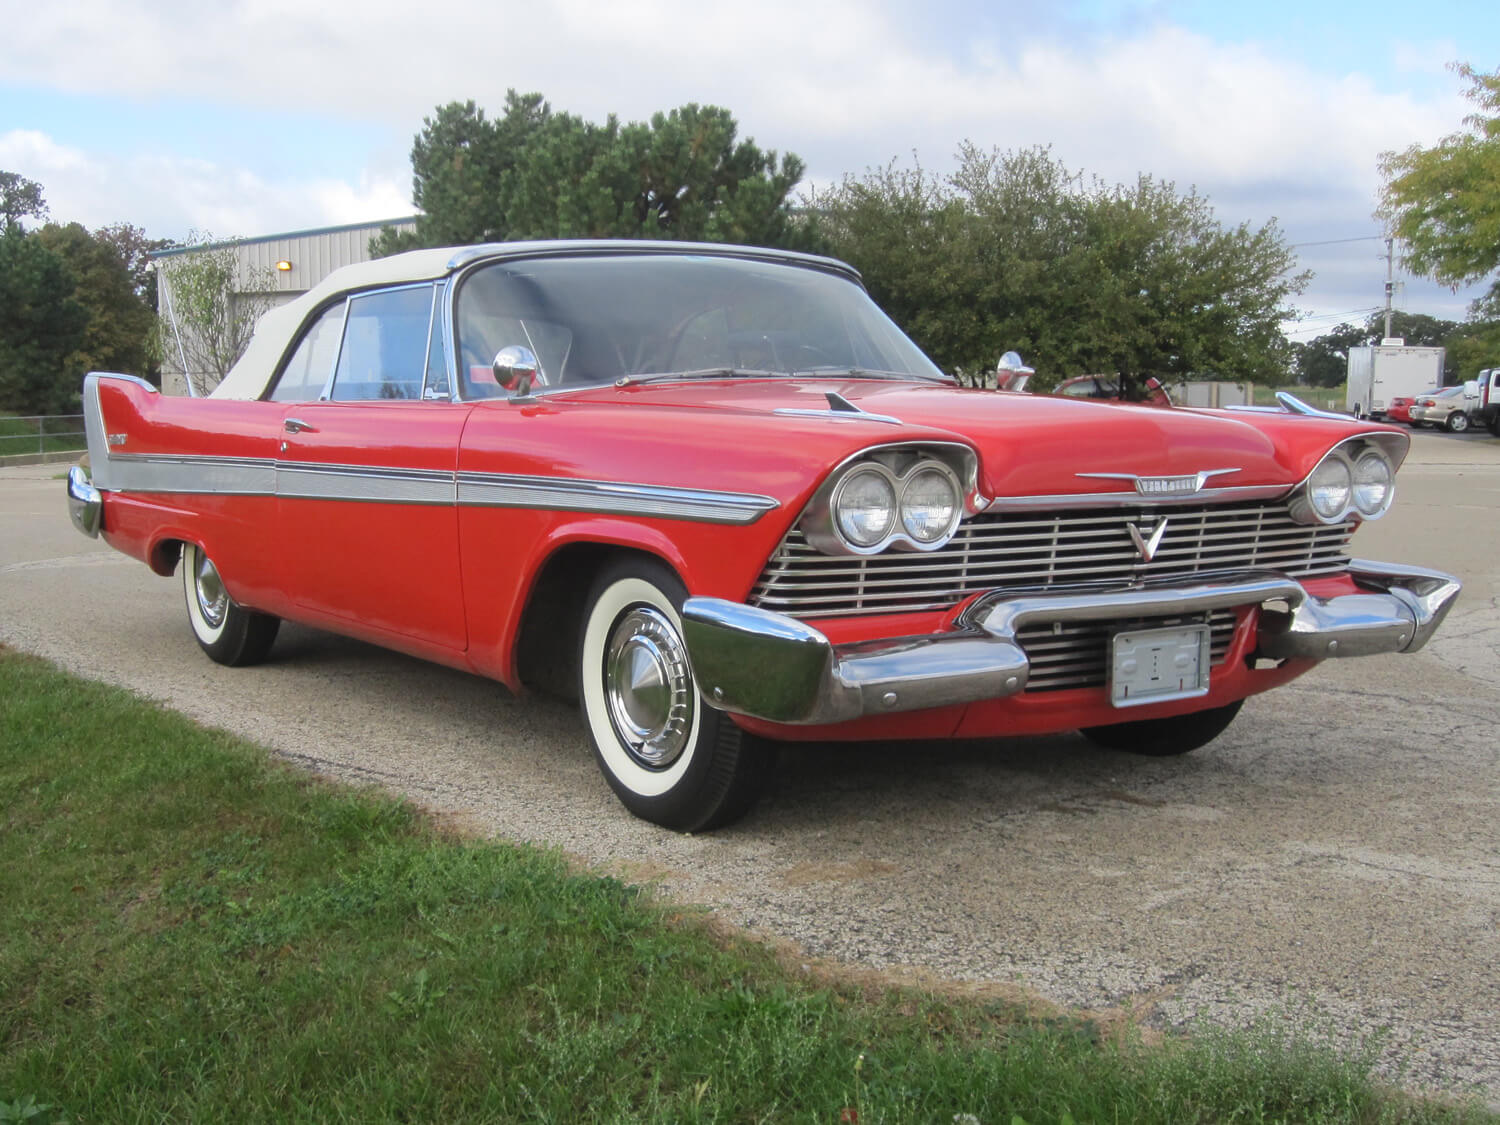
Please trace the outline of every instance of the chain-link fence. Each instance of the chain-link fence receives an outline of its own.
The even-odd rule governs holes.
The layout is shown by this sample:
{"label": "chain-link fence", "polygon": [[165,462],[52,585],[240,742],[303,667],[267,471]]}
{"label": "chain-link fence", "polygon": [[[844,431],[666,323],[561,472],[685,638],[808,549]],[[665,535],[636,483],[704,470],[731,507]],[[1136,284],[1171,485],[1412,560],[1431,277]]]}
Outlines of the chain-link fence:
{"label": "chain-link fence", "polygon": [[0,415],[0,464],[42,460],[67,459],[70,454],[81,453],[86,447],[83,414],[45,416],[18,416]]}

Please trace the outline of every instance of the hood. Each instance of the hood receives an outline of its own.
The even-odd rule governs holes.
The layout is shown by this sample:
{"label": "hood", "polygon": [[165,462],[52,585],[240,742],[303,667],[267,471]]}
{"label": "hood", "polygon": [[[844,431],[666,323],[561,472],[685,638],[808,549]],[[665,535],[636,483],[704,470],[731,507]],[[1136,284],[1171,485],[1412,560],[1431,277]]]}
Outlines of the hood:
{"label": "hood", "polygon": [[[790,410],[798,413],[776,419],[788,432],[835,431],[846,435],[852,452],[863,446],[911,441],[956,441],[972,446],[980,455],[983,491],[992,496],[1030,496],[1134,491],[1131,481],[1082,476],[1089,473],[1173,476],[1219,471],[1210,488],[1289,486],[1301,481],[1330,446],[1356,433],[1381,428],[1330,419],[1157,407],[915,383],[854,379],[829,380],[745,379],[582,388],[556,398],[644,411],[703,412],[718,416],[763,416]],[[831,411],[827,396],[832,391],[868,413],[898,420],[899,425]]]}

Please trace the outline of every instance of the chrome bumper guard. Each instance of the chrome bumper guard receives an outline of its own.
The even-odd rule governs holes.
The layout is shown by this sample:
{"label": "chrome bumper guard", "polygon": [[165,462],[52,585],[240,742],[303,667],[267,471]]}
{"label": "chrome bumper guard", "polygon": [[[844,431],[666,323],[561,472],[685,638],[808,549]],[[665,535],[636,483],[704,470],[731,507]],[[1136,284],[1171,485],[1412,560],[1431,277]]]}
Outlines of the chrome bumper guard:
{"label": "chrome bumper guard", "polygon": [[1134,586],[987,594],[966,608],[950,633],[835,646],[818,629],[789,616],[716,598],[690,597],[682,609],[684,635],[697,681],[706,700],[721,709],[784,724],[821,724],[1012,696],[1026,688],[1030,661],[1016,638],[1027,624],[1185,616],[1241,606],[1262,606],[1256,654],[1270,659],[1343,657],[1417,651],[1437,629],[1461,589],[1458,580],[1424,568],[1351,560],[1350,575],[1365,592],[1326,599],[1310,595],[1298,581],[1275,572],[1249,571]]}
{"label": "chrome bumper guard", "polygon": [[98,537],[101,528],[102,500],[100,491],[93,486],[84,470],[75,464],[68,472],[66,485],[70,518],[77,529],[89,537]]}

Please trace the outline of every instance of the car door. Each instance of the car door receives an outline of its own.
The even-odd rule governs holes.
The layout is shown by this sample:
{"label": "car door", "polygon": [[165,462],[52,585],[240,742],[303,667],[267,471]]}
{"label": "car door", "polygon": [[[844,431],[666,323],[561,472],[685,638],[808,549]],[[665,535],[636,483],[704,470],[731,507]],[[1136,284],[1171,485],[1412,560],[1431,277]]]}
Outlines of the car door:
{"label": "car door", "polygon": [[[451,401],[440,323],[440,285],[421,284],[352,295],[343,303],[323,310],[283,372],[282,383],[303,379],[302,391],[286,394],[277,465],[278,535],[287,587],[299,608],[346,631],[408,649],[462,651],[467,643],[457,549],[456,468],[459,441],[469,406]],[[308,359],[306,372],[297,363],[305,347]],[[310,392],[332,370],[315,399]]]}

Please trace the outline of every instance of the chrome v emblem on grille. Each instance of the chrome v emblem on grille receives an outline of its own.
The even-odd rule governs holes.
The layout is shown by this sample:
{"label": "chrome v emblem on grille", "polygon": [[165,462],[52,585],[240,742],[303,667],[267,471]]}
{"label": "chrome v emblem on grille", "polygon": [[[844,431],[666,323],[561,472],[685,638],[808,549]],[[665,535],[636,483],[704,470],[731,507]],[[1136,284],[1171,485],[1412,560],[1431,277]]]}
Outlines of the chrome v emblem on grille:
{"label": "chrome v emblem on grille", "polygon": [[1148,538],[1134,522],[1126,525],[1136,549],[1144,562],[1148,563],[1152,561],[1160,545],[1168,525],[1168,519],[1163,517],[1150,533]]}

